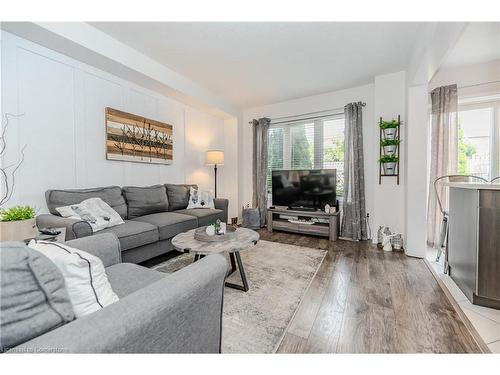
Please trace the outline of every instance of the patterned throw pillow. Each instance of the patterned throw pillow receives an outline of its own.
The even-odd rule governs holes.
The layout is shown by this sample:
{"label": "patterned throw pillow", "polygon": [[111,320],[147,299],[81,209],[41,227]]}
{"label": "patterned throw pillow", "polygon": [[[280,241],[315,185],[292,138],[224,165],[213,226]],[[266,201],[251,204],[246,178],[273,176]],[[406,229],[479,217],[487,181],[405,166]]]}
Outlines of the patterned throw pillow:
{"label": "patterned throw pillow", "polygon": [[212,191],[204,191],[190,187],[190,196],[187,209],[196,208],[214,208],[214,200]]}
{"label": "patterned throw pillow", "polygon": [[84,200],[80,203],[62,207],[57,207],[56,210],[60,213],[62,217],[80,220],[88,222],[92,228],[94,232],[96,232],[106,228],[115,226],[124,223],[120,215],[112,208],[100,198],[92,198]]}

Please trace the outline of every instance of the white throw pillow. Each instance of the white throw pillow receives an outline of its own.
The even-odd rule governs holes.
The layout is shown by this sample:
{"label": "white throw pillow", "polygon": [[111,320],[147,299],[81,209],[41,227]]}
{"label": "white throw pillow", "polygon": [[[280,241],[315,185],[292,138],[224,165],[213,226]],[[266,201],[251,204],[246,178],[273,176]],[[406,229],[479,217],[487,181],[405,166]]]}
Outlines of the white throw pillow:
{"label": "white throw pillow", "polygon": [[28,246],[33,249],[47,256],[57,267],[63,275],[65,283],[76,317],[79,318],[96,311],[119,300],[118,296],[113,291],[107,277],[103,263],[100,259],[84,251],[72,248],[62,244],[53,242],[32,240]]}
{"label": "white throw pillow", "polygon": [[187,209],[196,208],[214,208],[214,200],[212,191],[204,191],[195,189],[192,187],[190,187],[190,196],[188,204]]}
{"label": "white throw pillow", "polygon": [[120,215],[112,208],[100,198],[89,198],[77,204],[55,208],[60,213],[62,217],[86,221],[90,224],[94,232],[96,232],[106,228],[115,226],[124,223]]}

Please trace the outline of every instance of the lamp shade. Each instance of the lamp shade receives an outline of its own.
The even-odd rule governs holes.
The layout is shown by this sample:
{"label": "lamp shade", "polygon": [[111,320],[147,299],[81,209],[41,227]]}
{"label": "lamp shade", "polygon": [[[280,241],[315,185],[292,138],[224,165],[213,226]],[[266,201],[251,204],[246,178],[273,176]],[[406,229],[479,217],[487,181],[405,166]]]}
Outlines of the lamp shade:
{"label": "lamp shade", "polygon": [[206,160],[206,165],[223,165],[224,163],[224,152],[219,150],[210,150],[206,152],[206,157],[205,162]]}

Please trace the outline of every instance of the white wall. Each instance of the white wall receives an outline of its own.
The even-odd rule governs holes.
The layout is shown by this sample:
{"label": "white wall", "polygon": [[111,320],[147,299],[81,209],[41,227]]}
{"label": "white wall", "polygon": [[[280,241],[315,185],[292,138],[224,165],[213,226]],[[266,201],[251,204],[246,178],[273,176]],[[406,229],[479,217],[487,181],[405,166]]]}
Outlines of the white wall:
{"label": "white wall", "polygon": [[254,118],[267,117],[272,118],[298,115],[306,113],[323,111],[335,109],[342,109],[346,104],[356,101],[366,102],[363,112],[363,128],[365,159],[366,205],[367,212],[372,215],[374,211],[374,185],[376,180],[378,151],[378,129],[374,121],[374,84],[369,84],[363,86],[317,95],[302,98],[245,110],[243,114],[243,120],[240,127],[240,143],[239,151],[241,179],[240,205],[252,202],[252,129],[249,121]]}
{"label": "white wall", "polygon": [[500,60],[496,60],[489,62],[463,66],[448,68],[442,68],[438,70],[429,83],[429,90],[433,90],[436,87],[453,84],[457,84],[459,87],[473,85],[500,80]]}
{"label": "white wall", "polygon": [[[42,212],[47,211],[43,194],[49,188],[68,188],[113,185],[147,185],[159,183],[197,183],[203,188],[213,188],[213,170],[204,165],[204,152],[211,148],[221,148],[234,157],[237,145],[237,124],[203,112],[72,59],[8,33],[3,33],[2,48],[2,113],[25,113],[17,120],[12,120],[8,130],[8,151],[3,161],[6,166],[17,160],[21,146],[27,144],[25,160],[16,177],[16,188],[9,205],[22,204],[34,205]],[[157,165],[105,160],[105,135],[104,108],[108,106],[172,124],[174,131],[174,160],[172,165]],[[219,179],[220,187],[219,197],[231,196],[230,215],[235,217],[238,188],[224,181],[237,173],[237,161],[221,167]]]}

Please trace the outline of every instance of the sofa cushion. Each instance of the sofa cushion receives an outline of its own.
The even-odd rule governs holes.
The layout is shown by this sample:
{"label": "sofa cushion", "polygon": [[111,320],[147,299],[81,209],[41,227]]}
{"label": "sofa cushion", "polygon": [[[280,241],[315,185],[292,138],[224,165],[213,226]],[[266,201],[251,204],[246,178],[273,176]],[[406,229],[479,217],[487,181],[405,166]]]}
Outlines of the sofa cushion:
{"label": "sofa cushion", "polygon": [[160,240],[168,239],[180,233],[196,228],[198,224],[197,219],[193,216],[181,214],[176,212],[164,212],[162,213],[150,214],[133,219],[133,221],[148,223],[157,227],[159,231]]}
{"label": "sofa cushion", "polygon": [[119,263],[106,268],[108,279],[113,289],[118,296],[122,298],[153,283],[166,276],[167,274],[156,271],[145,267],[130,263]]}
{"label": "sofa cushion", "polygon": [[60,215],[56,209],[56,207],[66,206],[79,203],[87,199],[96,197],[100,198],[110,206],[124,219],[127,217],[127,207],[125,199],[122,194],[121,188],[117,186],[112,186],[108,187],[103,187],[84,189],[54,190],[48,190],[45,194],[47,206],[50,212],[55,215],[60,216]]}
{"label": "sofa cushion", "polygon": [[128,250],[134,248],[147,244],[159,241],[159,235],[157,227],[148,223],[130,220],[125,220],[124,224],[102,230],[100,233],[113,233],[118,237],[122,251]]}
{"label": "sofa cushion", "polygon": [[166,187],[163,185],[153,185],[155,186],[143,187],[129,186],[121,188],[125,197],[127,202],[128,210],[128,219],[159,212],[163,212],[168,210],[168,203],[166,191]]}
{"label": "sofa cushion", "polygon": [[218,209],[202,209],[194,208],[192,209],[187,209],[177,210],[176,213],[193,216],[198,219],[198,226],[204,226],[212,224],[219,218],[223,223],[225,220],[225,211]]}
{"label": "sofa cushion", "polygon": [[182,184],[178,185],[172,184],[165,184],[166,187],[169,205],[169,211],[173,211],[187,208],[189,202],[190,192],[190,187],[197,189],[197,185],[190,185]]}
{"label": "sofa cushion", "polygon": [[0,351],[2,352],[16,346],[73,320],[74,316],[73,308],[65,286],[64,278],[56,266],[46,256],[19,243],[4,242],[0,248],[0,271],[1,276],[0,293]]}

